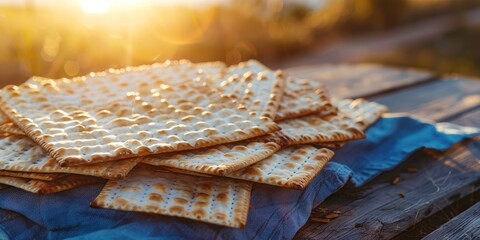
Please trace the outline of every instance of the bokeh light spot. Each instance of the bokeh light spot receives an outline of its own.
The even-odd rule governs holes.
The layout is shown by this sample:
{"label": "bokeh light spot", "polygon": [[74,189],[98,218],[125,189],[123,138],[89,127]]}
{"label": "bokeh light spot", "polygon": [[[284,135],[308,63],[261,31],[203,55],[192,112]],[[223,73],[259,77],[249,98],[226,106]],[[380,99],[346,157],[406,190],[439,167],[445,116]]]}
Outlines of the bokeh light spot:
{"label": "bokeh light spot", "polygon": [[77,76],[79,72],[80,68],[79,64],[78,63],[74,61],[68,60],[64,65],[64,69],[65,73],[69,76]]}

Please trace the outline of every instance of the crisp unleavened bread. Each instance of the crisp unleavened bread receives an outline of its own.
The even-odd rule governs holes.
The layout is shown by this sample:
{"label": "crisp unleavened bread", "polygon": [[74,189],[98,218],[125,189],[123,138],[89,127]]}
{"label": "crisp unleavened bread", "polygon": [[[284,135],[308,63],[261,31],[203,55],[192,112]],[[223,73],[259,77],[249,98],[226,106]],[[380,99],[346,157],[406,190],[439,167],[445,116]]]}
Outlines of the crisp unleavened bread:
{"label": "crisp unleavened bread", "polygon": [[343,113],[339,113],[337,114],[331,114],[324,116],[320,114],[314,114],[295,119],[291,119],[283,121],[278,124],[282,130],[277,132],[271,133],[272,138],[281,139],[284,145],[310,144],[313,143],[326,143],[343,141],[361,139],[365,137],[365,136],[361,128],[361,123],[357,123],[354,119]]}
{"label": "crisp unleavened bread", "polygon": [[11,122],[4,114],[0,114],[0,125],[2,125],[6,123]]}
{"label": "crisp unleavened bread", "polygon": [[106,162],[83,166],[67,167],[62,167],[47,153],[39,146],[29,138],[25,136],[12,135],[10,136],[0,136],[0,170],[15,172],[46,173],[70,173],[75,174],[95,176],[109,179],[114,178],[120,178],[125,177],[128,173],[140,160],[140,158],[119,160],[120,161]]}
{"label": "crisp unleavened bread", "polygon": [[137,167],[124,180],[109,180],[104,188],[91,204],[92,206],[119,210],[145,212],[187,218],[219,225],[238,228],[245,226],[249,208],[251,183],[242,181],[227,179],[220,179],[216,177],[199,177],[172,173],[158,172],[151,168]]}
{"label": "crisp unleavened bread", "polygon": [[[337,106],[340,111],[348,115],[352,118],[359,124],[359,128],[364,131],[373,124],[380,118],[382,114],[387,112],[389,110],[386,106],[379,104],[375,102],[371,102],[364,99],[354,99],[356,100],[348,99],[344,99],[335,101],[335,106]],[[344,146],[347,142],[338,142],[336,143],[314,143],[317,145],[332,148],[338,148]]]}
{"label": "crisp unleavened bread", "polygon": [[210,148],[169,154],[165,154],[145,157],[143,162],[151,165],[168,167],[200,173],[222,175],[235,171],[257,162],[271,155],[281,149],[280,145],[273,142],[241,142],[239,143],[235,143],[215,146]]}
{"label": "crisp unleavened bread", "polygon": [[304,189],[323,167],[334,155],[332,151],[325,148],[318,149],[310,145],[300,145],[296,146],[291,146],[281,150],[269,157],[257,163],[235,172],[225,175],[228,177],[266,184],[274,185],[287,188]]}
{"label": "crisp unleavened bread", "polygon": [[1,171],[0,169],[0,176],[8,176],[15,177],[32,179],[39,180],[50,181],[64,177],[67,174],[57,173],[43,173],[23,172],[2,171]]}
{"label": "crisp unleavened bread", "polygon": [[[17,135],[26,135],[21,129],[17,127],[14,123],[10,122],[3,123],[5,124],[0,125],[0,133],[5,133]],[[4,114],[0,113],[0,116]]]}
{"label": "crisp unleavened bread", "polygon": [[[63,166],[82,165],[160,153],[194,149],[243,140],[278,130],[278,126],[268,118],[252,116],[246,108],[238,105],[229,98],[201,82],[190,81],[190,77],[184,78],[184,72],[174,64],[165,64],[155,68],[157,80],[148,69],[96,75],[72,79],[30,81],[19,86],[7,86],[0,93],[0,108],[18,126]],[[185,83],[181,84],[174,80],[160,78],[162,71],[173,78],[182,79]],[[164,85],[165,82],[175,82],[175,85]]]}
{"label": "crisp unleavened bread", "polygon": [[[319,112],[323,112],[324,114],[333,112],[336,110],[332,106],[327,90],[321,82],[307,79],[287,77],[282,73],[283,80],[286,81],[283,95],[276,112],[274,120],[278,122],[284,120],[303,116]],[[256,74],[262,72],[272,72],[272,70],[259,62],[254,60],[250,60],[228,68],[227,76],[243,76],[246,72]],[[229,81],[217,81],[222,78],[217,78],[216,85],[228,94],[239,96],[240,93],[246,89],[245,83],[242,84],[240,79],[237,78],[229,79]]]}
{"label": "crisp unleavened bread", "polygon": [[0,183],[25,190],[33,193],[42,194],[46,194],[58,192],[68,190],[80,186],[101,182],[103,179],[88,176],[74,175],[69,175],[62,178],[50,181],[35,180],[15,177],[0,176]]}
{"label": "crisp unleavened bread", "polygon": [[[239,179],[259,183],[272,185],[287,188],[298,189],[300,190],[305,188],[324,166],[333,156],[334,152],[328,149],[324,148],[319,149],[311,145],[296,145],[282,149],[271,156],[256,163],[234,172],[224,174],[225,177]],[[195,175],[198,173],[186,170],[181,170],[181,173]],[[178,172],[175,168],[166,168],[167,171]]]}
{"label": "crisp unleavened bread", "polygon": [[287,86],[275,118],[275,121],[281,121],[289,119],[296,118],[320,112],[323,114],[334,113],[336,109],[332,106],[329,95],[325,87],[319,83],[315,84],[314,80],[295,78],[288,78],[286,86]]}
{"label": "crisp unleavened bread", "polygon": [[253,112],[257,115],[274,119],[285,89],[284,73],[280,71],[272,71],[266,68],[260,63],[251,59],[250,61],[231,66],[226,69],[226,73],[221,76],[210,78],[213,85],[227,95],[235,99],[249,110]]}
{"label": "crisp unleavened bread", "polygon": [[360,98],[355,100],[351,99],[344,99],[340,100],[335,103],[339,110],[344,112],[352,118],[361,125],[361,129],[365,130],[379,119],[383,113],[387,113],[388,109],[387,107],[381,104],[374,102],[369,101]]}

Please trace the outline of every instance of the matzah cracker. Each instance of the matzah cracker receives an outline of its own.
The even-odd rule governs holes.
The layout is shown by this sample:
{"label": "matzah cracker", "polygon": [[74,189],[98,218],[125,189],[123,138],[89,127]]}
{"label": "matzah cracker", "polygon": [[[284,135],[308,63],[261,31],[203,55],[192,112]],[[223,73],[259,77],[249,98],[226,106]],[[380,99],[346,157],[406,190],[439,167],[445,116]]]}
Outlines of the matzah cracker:
{"label": "matzah cracker", "polygon": [[[333,156],[334,152],[326,148],[318,149],[310,145],[297,145],[285,148],[277,152],[271,156],[245,168],[231,173],[225,174],[226,177],[244,180],[259,183],[273,185],[281,187],[303,190]],[[193,172],[182,171],[186,174],[197,174]],[[169,168],[168,170],[174,170]]]}
{"label": "matzah cracker", "polygon": [[339,109],[341,111],[345,112],[357,122],[361,124],[362,130],[365,130],[379,119],[383,113],[385,113],[389,110],[386,106],[379,104],[375,102],[368,101],[364,99],[354,99],[356,100],[348,99],[344,99],[339,101],[335,104]]}
{"label": "matzah cracker", "polygon": [[225,64],[225,63],[216,61],[218,62],[208,62],[196,63],[195,65],[197,69],[198,67],[197,73],[201,75],[202,75],[202,80],[206,80],[206,78],[208,78],[220,76],[225,73],[227,68]]}
{"label": "matzah cracker", "polygon": [[287,120],[278,123],[282,130],[271,134],[281,139],[286,142],[286,145],[305,144],[327,142],[325,143],[360,139],[366,137],[361,129],[362,124],[357,122],[346,114],[340,113],[338,114],[333,114],[325,116],[318,114],[309,115],[301,118]]}
{"label": "matzah cracker", "polygon": [[[319,112],[323,112],[325,114],[334,111],[334,109],[329,100],[328,92],[320,81],[315,81],[306,79],[292,78],[288,78],[284,76],[285,86],[283,97],[279,103],[278,109],[275,115],[275,121],[280,121],[288,119],[295,118]],[[254,74],[262,72],[272,72],[269,68],[255,60],[251,60],[246,62],[240,63],[238,65],[229,67],[227,76],[243,76],[246,71]],[[233,81],[229,79],[230,82],[217,82],[217,86],[228,94],[235,95],[239,95],[245,88],[241,83],[241,81]],[[221,84],[225,84],[227,86],[222,86]]]}
{"label": "matzah cracker", "polygon": [[[389,110],[386,106],[373,102],[368,101],[364,99],[358,99],[354,100],[350,99],[343,99],[335,102],[335,105],[344,113],[348,115],[354,119],[359,124],[359,128],[364,131],[379,119],[383,113],[387,112]],[[340,142],[336,143],[318,143],[314,144],[317,145],[332,148],[338,148],[344,146],[347,142]]]}
{"label": "matzah cracker", "polygon": [[77,175],[68,175],[66,177],[51,181],[34,180],[14,177],[0,176],[0,183],[22,189],[33,193],[44,194],[53,193],[68,190],[76,187],[99,182],[101,181],[101,179],[93,177]]}
{"label": "matzah cracker", "polygon": [[[91,73],[87,75],[75,78],[78,78],[94,76],[100,76],[111,75],[113,76],[126,73],[131,74],[140,73],[153,81],[158,85],[163,84],[170,85],[185,84],[185,78],[189,81],[196,82],[209,79],[213,76],[218,76],[225,72],[226,66],[220,62],[209,62],[194,64],[187,60],[176,60],[172,61],[168,60],[163,63],[157,63],[150,65],[145,65],[133,67],[130,66],[125,68],[117,69],[108,69],[107,71]],[[24,82],[27,84],[49,80],[54,80],[41,77],[34,77]],[[57,80],[64,80],[62,79],[54,79]]]}
{"label": "matzah cracker", "polygon": [[285,92],[279,108],[275,117],[275,121],[280,121],[305,116],[310,114],[322,112],[324,114],[331,113],[335,110],[330,101],[329,95],[325,87],[321,84],[313,84],[314,80],[294,78],[288,78]]}
{"label": "matzah cracker", "polygon": [[133,159],[127,159],[111,162],[106,162],[83,166],[69,167],[62,167],[53,159],[39,146],[29,138],[25,136],[14,136],[0,136],[0,170],[20,172],[45,173],[71,173],[76,174],[96,176],[109,179],[112,178],[121,178],[126,176],[127,174],[140,160],[139,158]]}
{"label": "matzah cracker", "polygon": [[[7,133],[17,135],[26,135],[21,129],[17,127],[14,123],[10,122],[3,123],[5,124],[0,125],[0,133]],[[0,114],[0,115],[4,115],[2,114]]]}
{"label": "matzah cracker", "polygon": [[241,63],[237,65],[231,66],[227,69],[225,76],[213,78],[213,84],[224,93],[233,98],[238,100],[238,102],[257,115],[274,119],[284,92],[285,85],[284,74],[280,71],[275,72],[267,69],[257,61],[251,60],[250,61]]}
{"label": "matzah cracker", "polygon": [[211,175],[195,172],[181,169],[168,167],[159,167],[159,169],[164,170],[166,172],[177,173],[181,174],[185,174],[194,176],[205,177],[213,177],[213,175]]}
{"label": "matzah cracker", "polygon": [[152,213],[187,218],[220,225],[238,228],[245,226],[248,214],[251,188],[251,183],[213,177],[208,178],[170,173],[159,172],[141,167],[137,167],[124,180],[112,180],[108,181],[104,188],[92,203],[92,206],[97,207],[129,211],[134,211]]}
{"label": "matzah cracker", "polygon": [[65,174],[53,173],[42,173],[22,172],[2,171],[0,171],[0,176],[7,176],[23,178],[34,179],[39,180],[50,181],[61,178],[65,176]]}
{"label": "matzah cracker", "polygon": [[201,173],[223,175],[240,169],[257,162],[271,155],[280,149],[280,145],[273,142],[243,142],[237,143],[216,146],[206,149],[202,149],[171,154],[166,154],[155,156],[149,156],[144,158],[143,162],[151,165],[169,167],[191,171]]}
{"label": "matzah cracker", "polygon": [[[187,83],[168,86],[161,84],[167,80],[152,79],[150,72],[141,70],[114,74],[97,75],[73,79],[30,81],[19,86],[7,86],[0,93],[1,98],[0,107],[25,133],[45,149],[63,166],[81,165],[160,153],[194,149],[247,139],[278,130],[278,126],[268,118],[251,116],[245,108],[237,105],[229,98],[220,94],[206,85],[184,79],[182,73],[173,74]],[[167,65],[155,68],[156,71],[171,72],[173,67]]]}
{"label": "matzah cracker", "polygon": [[6,123],[11,122],[7,117],[6,115],[2,114],[0,114],[0,125],[2,125]]}

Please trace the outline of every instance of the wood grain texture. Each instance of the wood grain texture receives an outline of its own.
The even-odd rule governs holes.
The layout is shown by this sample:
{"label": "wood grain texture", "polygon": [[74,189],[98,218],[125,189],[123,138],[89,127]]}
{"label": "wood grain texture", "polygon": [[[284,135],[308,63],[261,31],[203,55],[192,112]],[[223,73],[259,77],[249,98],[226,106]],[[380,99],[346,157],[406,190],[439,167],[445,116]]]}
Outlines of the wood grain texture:
{"label": "wood grain texture", "polygon": [[385,105],[389,108],[391,112],[407,112],[436,121],[446,121],[458,115],[473,109],[480,105],[480,81],[463,78],[446,78],[441,80],[428,83],[414,87],[387,94],[376,96],[369,99]]}
{"label": "wood grain texture", "polygon": [[[445,152],[420,151],[416,153],[395,169],[381,175],[360,189],[351,189],[347,188],[331,197],[320,205],[320,209],[325,210],[325,215],[337,210],[341,213],[339,217],[331,220],[328,224],[309,221],[296,235],[296,239],[380,239],[391,238],[425,218],[432,215],[460,198],[480,189],[480,147],[479,138],[464,141]],[[393,92],[383,93],[370,99],[388,106],[392,112],[412,112],[420,116],[436,120],[451,120],[456,123],[464,125],[480,127],[480,100],[480,82],[466,79],[449,79],[445,80],[434,81]],[[397,177],[401,177],[398,184],[392,186],[391,181]],[[414,173],[408,173],[406,169],[412,167],[419,170]],[[323,216],[315,213],[311,216]]]}
{"label": "wood grain texture", "polygon": [[[474,147],[475,143],[471,142],[466,149],[461,143],[440,156],[432,156],[423,152],[415,154],[403,164],[392,171],[384,174],[362,188],[357,190],[347,189],[323,202],[320,207],[328,210],[328,212],[337,211],[341,212],[340,216],[327,224],[309,222],[297,235],[297,239],[309,239],[313,238],[326,239],[386,239],[391,238],[412,226],[427,217],[441,210],[448,205],[480,188],[480,166],[474,162],[480,157],[479,147]],[[406,173],[406,167],[414,167],[420,170],[416,173]],[[391,180],[400,176],[400,182],[396,185],[391,185]],[[476,156],[471,154],[476,151]]]}
{"label": "wood grain texture", "polygon": [[348,98],[369,97],[382,92],[395,90],[430,81],[433,79],[433,74],[416,70],[406,69],[400,69],[371,64],[364,64],[350,65],[346,64],[334,65],[323,64],[287,69],[286,71],[289,76],[310,79],[323,82],[333,97],[342,98]]}
{"label": "wood grain texture", "polygon": [[459,215],[455,217],[445,224],[424,238],[424,240],[439,240],[443,239],[447,240],[460,239],[476,239],[480,238],[480,202],[479,202],[464,212]]}

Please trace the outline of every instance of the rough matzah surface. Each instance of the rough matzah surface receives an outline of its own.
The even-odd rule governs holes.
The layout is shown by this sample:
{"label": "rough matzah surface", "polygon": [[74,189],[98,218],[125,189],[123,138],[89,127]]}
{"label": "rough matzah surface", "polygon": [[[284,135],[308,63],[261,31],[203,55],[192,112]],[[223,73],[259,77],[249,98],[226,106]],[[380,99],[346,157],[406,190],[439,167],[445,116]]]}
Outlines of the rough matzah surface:
{"label": "rough matzah surface", "polygon": [[[282,75],[284,81],[286,81],[282,98],[279,104],[278,109],[275,114],[275,121],[280,121],[299,117],[318,112],[332,112],[335,110],[330,103],[328,92],[320,81],[315,81],[306,79],[294,78],[288,78]],[[262,72],[272,72],[269,68],[255,60],[252,60],[229,67],[226,75],[230,77],[235,76],[240,77],[244,76],[248,72],[254,74]],[[233,78],[226,81],[219,81],[215,84],[225,92],[234,96],[241,96],[241,91],[247,89],[239,78]]]}
{"label": "rough matzah surface", "polygon": [[279,108],[275,117],[275,121],[280,121],[304,116],[315,113],[323,112],[323,114],[330,112],[334,112],[334,108],[331,103],[329,95],[326,89],[322,84],[316,83],[312,80],[296,78],[288,78],[284,95]]}
{"label": "rough matzah surface", "polygon": [[[364,131],[379,119],[383,113],[387,112],[388,108],[385,106],[374,102],[370,102],[364,99],[354,99],[356,100],[348,99],[343,99],[335,101],[335,106],[337,106],[340,111],[354,119],[358,123],[361,130]],[[336,143],[314,143],[317,145],[332,148],[339,148],[344,146],[347,142],[338,142]]]}
{"label": "rough matzah surface", "polygon": [[[287,188],[300,189],[304,189],[310,182],[333,156],[334,152],[326,148],[318,149],[310,145],[298,145],[285,148],[277,152],[271,156],[245,168],[224,175],[227,177],[265,184],[273,185]],[[197,173],[186,170],[180,170],[185,174],[196,175]],[[170,167],[166,170],[175,172],[177,170]]]}
{"label": "rough matzah surface", "polygon": [[348,99],[344,99],[339,101],[335,104],[339,109],[347,114],[357,122],[361,124],[362,130],[365,130],[379,119],[383,113],[385,113],[389,110],[386,106],[379,104],[375,102],[368,101],[364,99],[354,99],[356,100]]}
{"label": "rough matzah surface", "polygon": [[39,180],[50,181],[61,178],[67,175],[63,174],[57,173],[40,173],[22,172],[2,171],[0,169],[0,176],[7,176],[23,178],[34,179]]}
{"label": "rough matzah surface", "polygon": [[103,180],[93,177],[77,175],[68,175],[66,177],[50,181],[34,180],[22,178],[14,177],[0,176],[0,183],[22,189],[33,193],[44,194],[53,193],[68,190],[76,187],[99,182]]}
{"label": "rough matzah surface", "polygon": [[284,141],[286,145],[303,144],[325,142],[334,142],[352,140],[364,138],[365,136],[361,128],[362,123],[357,123],[354,119],[342,113],[337,114],[333,114],[325,116],[318,114],[309,115],[301,118],[287,120],[278,123],[282,130],[271,135],[276,136]]}
{"label": "rough matzah surface", "polygon": [[253,112],[257,115],[274,119],[284,92],[285,82],[283,72],[279,71],[276,72],[269,70],[257,61],[252,60],[228,67],[224,76],[222,77],[217,77],[212,79],[214,85],[224,93],[237,100],[249,110]]}
{"label": "rough matzah surface", "polygon": [[11,122],[7,117],[6,115],[2,114],[0,114],[0,125],[2,125],[6,123]]}
{"label": "rough matzah surface", "polygon": [[[159,153],[193,149],[242,140],[278,130],[278,126],[268,118],[251,116],[245,108],[236,104],[229,98],[212,89],[208,86],[185,77],[185,64],[165,64],[155,68],[157,78],[153,77],[150,70],[125,71],[117,73],[101,74],[73,79],[30,81],[19,86],[8,86],[2,89],[0,107],[24,132],[45,149],[63,166],[81,165]],[[161,85],[165,82],[176,82],[176,85]],[[177,78],[183,80],[184,85],[173,80]],[[187,65],[192,69],[196,71],[194,65]]]}
{"label": "rough matzah surface", "polygon": [[227,173],[235,171],[259,161],[271,155],[280,149],[280,145],[272,142],[263,143],[263,142],[243,142],[239,143],[229,144],[216,146],[206,149],[202,149],[191,151],[181,152],[177,154],[167,154],[155,156],[149,156],[144,158],[143,162],[152,165],[176,168],[201,173],[223,175]]}
{"label": "rough matzah surface", "polygon": [[151,169],[141,168],[135,168],[128,177],[122,180],[110,180],[94,201],[92,202],[92,206],[119,210],[145,212],[187,218],[220,225],[239,228],[246,224],[250,198],[251,183],[213,177],[208,178],[170,173],[161,172],[157,172]]}
{"label": "rough matzah surface", "polygon": [[127,159],[116,161],[99,163],[85,166],[67,167],[62,167],[53,159],[39,146],[29,138],[25,136],[20,136],[14,135],[12,136],[0,136],[0,170],[3,170],[19,172],[54,173],[69,173],[96,176],[106,178],[120,178],[125,177],[132,168],[138,163],[140,159]]}
{"label": "rough matzah surface", "polygon": [[[12,122],[8,122],[1,125],[0,126],[0,133],[7,133],[17,135],[26,135],[24,132],[13,123]],[[0,114],[0,115],[4,115],[2,114]]]}
{"label": "rough matzah surface", "polygon": [[269,157],[257,163],[235,172],[225,175],[228,177],[266,184],[274,185],[282,187],[298,189],[304,189],[323,167],[333,156],[333,152],[327,149],[318,149],[310,145],[302,145],[300,146],[292,146],[281,150]]}

